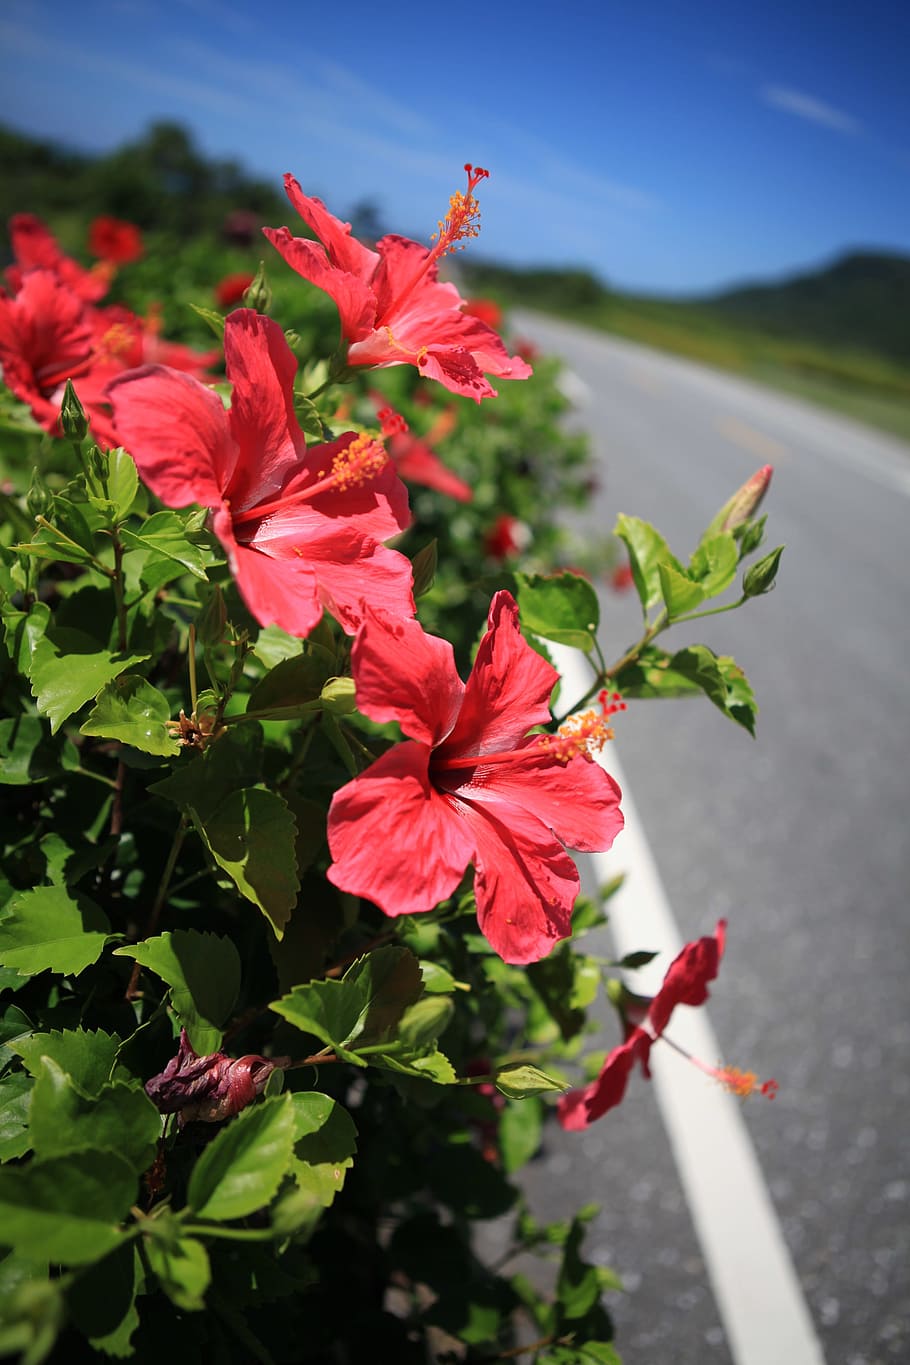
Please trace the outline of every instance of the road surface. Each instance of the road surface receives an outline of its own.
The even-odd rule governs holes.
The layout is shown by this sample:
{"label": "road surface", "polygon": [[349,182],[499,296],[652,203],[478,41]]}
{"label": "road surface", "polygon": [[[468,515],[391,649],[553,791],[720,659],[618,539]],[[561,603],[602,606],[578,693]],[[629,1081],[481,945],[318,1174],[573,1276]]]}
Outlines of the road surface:
{"label": "road surface", "polygon": [[[699,641],[737,658],[753,684],[761,708],[756,742],[705,702],[638,702],[618,719],[616,749],[675,922],[684,940],[710,931],[721,914],[730,919],[728,950],[706,1014],[725,1061],[778,1080],[775,1103],[752,1099],[740,1110],[786,1264],[794,1266],[794,1298],[808,1310],[809,1339],[785,1360],[762,1345],[770,1365],[874,1365],[910,1360],[910,1173],[907,1156],[910,1031],[910,932],[908,928],[908,542],[910,447],[739,379],[537,315],[515,314],[513,329],[566,360],[574,423],[590,432],[601,483],[582,522],[600,535],[622,511],[653,521],[684,560],[716,508],[761,464],[774,464],[767,547],[786,543],[777,590],[736,613],[679,629],[680,644]],[[753,1365],[743,1347],[763,1294],[742,1284],[723,1287],[723,1254],[706,1248],[704,1220],[713,1217],[681,1182],[653,1088],[636,1077],[622,1106],[583,1135],[552,1132],[545,1154],[528,1172],[528,1195],[540,1216],[557,1217],[594,1198],[604,1206],[586,1243],[596,1259],[619,1270],[628,1293],[610,1297],[625,1365]],[[602,644],[614,659],[641,632],[634,592],[621,599],[603,592]],[[692,1138],[710,1196],[711,1132],[684,1115],[677,1120]],[[743,1190],[742,1240],[753,1236],[756,1191]],[[765,1275],[757,1264],[754,1282],[774,1297],[780,1264]],[[686,1085],[711,1086],[675,1056]],[[599,1047],[619,1040],[609,1019]],[[625,857],[620,840],[611,858],[617,870]]]}

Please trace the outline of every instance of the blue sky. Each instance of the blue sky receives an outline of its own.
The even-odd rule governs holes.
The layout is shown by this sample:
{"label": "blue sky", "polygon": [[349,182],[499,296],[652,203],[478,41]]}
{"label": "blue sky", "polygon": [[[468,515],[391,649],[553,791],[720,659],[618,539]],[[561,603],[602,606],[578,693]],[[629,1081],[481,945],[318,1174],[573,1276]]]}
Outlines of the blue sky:
{"label": "blue sky", "polygon": [[23,130],[103,151],[139,134],[156,117],[188,124],[206,153],[237,158],[277,182],[287,169],[340,215],[365,198],[376,202],[388,227],[426,241],[462,178],[465,160],[491,168],[492,178],[482,186],[483,224],[476,254],[519,263],[583,264],[622,288],[685,293],[815,265],[852,246],[910,250],[910,7],[890,0],[743,3],[707,0],[501,5],[280,1],[258,4],[217,0],[5,0],[0,10],[0,118]]}

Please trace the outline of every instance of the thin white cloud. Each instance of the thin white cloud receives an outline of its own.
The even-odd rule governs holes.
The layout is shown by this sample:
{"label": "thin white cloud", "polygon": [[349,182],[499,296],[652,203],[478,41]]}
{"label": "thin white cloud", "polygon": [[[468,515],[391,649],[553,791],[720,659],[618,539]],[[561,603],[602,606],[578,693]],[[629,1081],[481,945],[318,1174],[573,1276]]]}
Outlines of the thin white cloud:
{"label": "thin white cloud", "polygon": [[804,92],[777,86],[763,86],[759,94],[766,104],[828,129],[850,135],[857,135],[862,129],[862,125],[856,118]]}

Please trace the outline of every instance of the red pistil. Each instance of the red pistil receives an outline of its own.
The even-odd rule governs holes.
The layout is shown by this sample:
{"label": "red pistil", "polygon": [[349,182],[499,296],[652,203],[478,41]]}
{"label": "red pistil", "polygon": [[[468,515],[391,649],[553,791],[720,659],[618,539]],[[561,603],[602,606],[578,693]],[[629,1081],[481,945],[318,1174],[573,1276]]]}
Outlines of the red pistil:
{"label": "red pistil", "polygon": [[378,475],[388,462],[388,455],[379,441],[367,432],[358,436],[334,456],[330,472],[320,470],[317,481],[287,498],[282,498],[232,514],[234,527],[252,521],[259,521],[270,514],[283,510],[292,505],[308,501],[328,491],[345,492],[370,481]]}

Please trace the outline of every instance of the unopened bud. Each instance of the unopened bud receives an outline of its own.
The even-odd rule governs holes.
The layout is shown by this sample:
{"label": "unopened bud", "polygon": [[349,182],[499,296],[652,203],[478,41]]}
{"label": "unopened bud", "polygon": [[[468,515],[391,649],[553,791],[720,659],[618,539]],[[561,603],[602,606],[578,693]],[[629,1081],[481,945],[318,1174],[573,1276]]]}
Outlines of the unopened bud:
{"label": "unopened bud", "polygon": [[67,378],[65,386],[60,415],[62,429],[65,436],[72,441],[82,443],[88,431],[88,423],[84,409],[77,395],[71,380]]}
{"label": "unopened bud", "polygon": [[743,581],[743,595],[747,598],[765,594],[772,589],[774,585],[779,563],[784,547],[780,546],[761,559],[746,572]]}
{"label": "unopened bud", "polygon": [[267,282],[264,261],[260,261],[256,274],[244,293],[243,298],[244,305],[260,313],[268,313],[272,302],[272,291]]}
{"label": "unopened bud", "polygon": [[766,465],[757,471],[724,505],[709,524],[705,535],[732,531],[750,519],[756,512],[769,486],[773,472],[772,465]]}
{"label": "unopened bud", "polygon": [[26,501],[29,512],[33,517],[47,516],[53,505],[53,495],[38,470],[34,469],[32,473],[31,481],[26,497]]}

